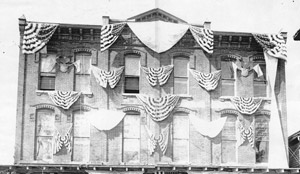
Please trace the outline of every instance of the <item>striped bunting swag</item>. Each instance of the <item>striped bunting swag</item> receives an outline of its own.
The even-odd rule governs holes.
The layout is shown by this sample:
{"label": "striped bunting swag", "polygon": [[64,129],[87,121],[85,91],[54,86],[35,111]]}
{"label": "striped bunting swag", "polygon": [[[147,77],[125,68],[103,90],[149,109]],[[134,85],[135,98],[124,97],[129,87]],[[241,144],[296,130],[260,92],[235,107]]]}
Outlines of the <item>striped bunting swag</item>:
{"label": "striped bunting swag", "polygon": [[194,38],[197,42],[202,48],[204,50],[208,53],[211,54],[213,53],[213,46],[214,42],[213,35],[213,31],[208,29],[202,28],[200,27],[190,26],[190,30]]}
{"label": "striped bunting swag", "polygon": [[52,36],[56,30],[58,26],[58,24],[54,24],[38,23],[28,22],[25,27],[24,35],[23,39],[22,52],[25,54],[30,54],[34,53],[38,51],[45,46]]}
{"label": "striped bunting swag", "polygon": [[158,98],[154,98],[144,95],[136,95],[137,98],[142,102],[143,106],[148,114],[149,114],[154,121],[161,121],[167,118],[175,107],[178,102],[179,98],[179,96],[171,95],[167,95],[163,97]]}
{"label": "striped bunting swag", "polygon": [[190,71],[193,76],[201,87],[202,87],[208,91],[214,90],[218,85],[218,82],[220,78],[221,74],[221,70],[210,73],[204,73],[191,69],[190,70]]}
{"label": "striped bunting swag", "polygon": [[285,59],[287,58],[287,49],[285,41],[282,35],[280,34],[253,34],[254,37],[258,43],[262,46],[264,50],[266,50],[268,54],[274,57]]}
{"label": "striped bunting swag", "polygon": [[156,86],[158,83],[161,86],[165,84],[168,80],[173,70],[173,65],[169,65],[167,66],[163,66],[159,68],[153,68],[141,67],[143,71],[147,76],[146,77],[148,81],[151,86]]}
{"label": "striped bunting swag", "polygon": [[77,101],[81,94],[81,92],[67,91],[69,92],[57,91],[49,91],[48,94],[50,98],[55,105],[60,107],[64,109],[69,109],[72,104]]}
{"label": "striped bunting swag", "polygon": [[100,86],[104,87],[105,89],[107,86],[107,82],[111,88],[114,88],[117,84],[119,81],[121,77],[122,71],[123,73],[124,68],[123,66],[111,71],[107,71],[97,68],[99,67],[92,66],[92,70],[91,68],[93,74]]}
{"label": "striped bunting swag", "polygon": [[111,24],[102,26],[101,31],[101,35],[100,42],[101,52],[104,51],[110,47],[118,38],[124,27],[126,23],[120,23],[116,24]]}
{"label": "striped bunting swag", "polygon": [[248,140],[248,141],[253,148],[254,148],[254,132],[253,134],[254,126],[254,120],[249,127],[250,128],[244,128],[244,127],[240,121],[239,120],[239,124],[238,128],[240,133],[240,140],[239,145],[242,145],[247,138]]}
{"label": "striped bunting swag", "polygon": [[61,150],[63,146],[64,145],[67,149],[70,154],[72,151],[72,135],[71,137],[72,131],[72,125],[64,136],[63,136],[57,131],[56,135],[54,139],[54,154],[58,153]]}
{"label": "striped bunting swag", "polygon": [[168,146],[169,134],[169,125],[167,125],[161,132],[158,138],[159,139],[156,139],[153,133],[149,130],[147,126],[145,126],[147,133],[149,137],[148,142],[149,155],[152,155],[154,152],[156,148],[157,144],[158,144],[163,154],[165,154]]}
{"label": "striped bunting swag", "polygon": [[259,98],[247,97],[233,97],[232,96],[231,101],[235,107],[240,113],[245,114],[251,115],[251,114],[255,113],[258,108],[259,108],[262,101],[263,100]]}

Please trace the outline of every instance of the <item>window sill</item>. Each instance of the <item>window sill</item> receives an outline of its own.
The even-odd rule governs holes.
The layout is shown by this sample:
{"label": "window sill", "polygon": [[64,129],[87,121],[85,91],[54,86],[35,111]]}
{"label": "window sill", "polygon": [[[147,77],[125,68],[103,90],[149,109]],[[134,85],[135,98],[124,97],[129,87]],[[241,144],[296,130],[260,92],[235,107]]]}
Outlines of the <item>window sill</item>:
{"label": "window sill", "polygon": [[[231,100],[231,98],[236,97],[238,96],[222,96],[218,99],[222,102],[226,102],[225,101]],[[261,100],[266,101],[270,103],[271,102],[271,98],[269,97],[254,97],[256,98],[263,99]]]}
{"label": "window sill", "polygon": [[135,98],[137,94],[138,95],[140,94],[138,93],[123,93],[122,95],[124,99],[129,98]]}
{"label": "window sill", "polygon": [[[55,91],[53,90],[36,90],[36,92],[37,96],[41,96],[42,94],[46,94],[51,91]],[[80,94],[85,95],[90,98],[94,97],[93,96],[93,93],[91,92],[83,92]]]}

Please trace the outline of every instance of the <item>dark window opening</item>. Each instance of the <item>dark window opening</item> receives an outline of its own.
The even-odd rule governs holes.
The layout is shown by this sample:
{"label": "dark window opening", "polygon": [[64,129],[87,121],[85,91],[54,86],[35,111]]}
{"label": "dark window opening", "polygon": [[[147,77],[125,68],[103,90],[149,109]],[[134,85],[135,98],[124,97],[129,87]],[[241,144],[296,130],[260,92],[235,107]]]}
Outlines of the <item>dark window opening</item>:
{"label": "dark window opening", "polygon": [[40,90],[47,90],[52,91],[50,90],[55,90],[55,76],[40,76]]}
{"label": "dark window opening", "polygon": [[125,77],[125,91],[123,92],[128,93],[139,93],[139,77]]}

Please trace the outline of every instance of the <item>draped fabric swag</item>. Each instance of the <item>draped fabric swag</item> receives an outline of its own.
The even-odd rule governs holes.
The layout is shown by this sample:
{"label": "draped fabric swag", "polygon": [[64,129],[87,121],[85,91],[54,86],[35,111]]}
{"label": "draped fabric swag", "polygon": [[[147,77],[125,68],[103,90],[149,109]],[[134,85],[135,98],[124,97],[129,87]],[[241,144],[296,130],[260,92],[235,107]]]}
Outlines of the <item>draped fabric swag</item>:
{"label": "draped fabric swag", "polygon": [[175,107],[178,102],[180,97],[175,95],[167,95],[163,97],[155,98],[150,97],[145,95],[136,95],[136,96],[142,104],[147,113],[149,114],[154,121],[161,121],[167,118]]}
{"label": "draped fabric swag", "polygon": [[119,81],[121,77],[122,71],[123,73],[124,68],[123,66],[111,71],[106,71],[99,68],[95,66],[91,66],[91,70],[93,74],[100,86],[106,88],[108,83],[110,87],[113,88],[116,86]]}
{"label": "draped fabric swag", "polygon": [[238,138],[238,143],[239,147],[241,145],[248,139],[248,141],[253,148],[254,148],[254,120],[253,120],[251,124],[248,128],[245,128],[241,122],[239,121],[237,121],[238,126],[237,127],[239,131],[238,130],[239,135],[237,136]]}
{"label": "draped fabric swag", "polygon": [[54,144],[53,153],[55,154],[59,152],[62,148],[64,146],[65,146],[70,154],[72,151],[72,134],[73,126],[70,126],[70,127],[66,133],[67,134],[63,135],[57,130],[56,129],[56,134],[54,138]]}
{"label": "draped fabric swag", "polygon": [[230,98],[232,103],[235,107],[240,113],[250,115],[256,112],[259,107],[260,107],[262,100],[261,98],[247,97],[234,97]]}
{"label": "draped fabric swag", "polygon": [[173,70],[173,65],[169,65],[167,66],[163,66],[159,68],[141,67],[143,71],[147,76],[148,77],[146,77],[148,81],[151,86],[156,86],[158,83],[161,86],[165,84],[168,80]]}
{"label": "draped fabric swag", "polygon": [[100,131],[106,130],[110,130],[117,126],[123,119],[125,115],[125,113],[120,111],[116,111],[103,109],[98,109],[100,110],[93,110],[85,113],[85,114],[90,122],[90,124]]}
{"label": "draped fabric swag", "polygon": [[100,50],[103,51],[104,51],[112,45],[118,38],[124,27],[126,23],[117,23],[119,24],[115,24],[103,25],[101,29],[100,47]]}
{"label": "draped fabric swag", "polygon": [[66,91],[49,91],[48,94],[50,98],[55,105],[60,107],[64,109],[69,109],[72,104],[75,103],[80,96],[81,94],[81,92],[70,91],[64,92]]}
{"label": "draped fabric swag", "polygon": [[213,46],[214,42],[213,38],[213,34],[212,30],[206,29],[199,27],[194,26],[190,26],[190,30],[194,38],[203,50],[210,54],[214,53],[213,52]]}
{"label": "draped fabric swag", "polygon": [[201,120],[203,119],[198,118],[194,115],[190,115],[190,121],[197,131],[204,136],[206,136],[210,138],[213,138],[217,136],[222,130],[226,122],[227,117],[223,117],[212,121]]}
{"label": "draped fabric swag", "polygon": [[[139,40],[149,48],[157,53],[161,53],[166,51],[173,47],[185,34],[189,29],[193,36],[196,41],[205,52],[209,53],[213,53],[213,34],[212,30],[206,29],[199,27],[194,26],[190,26],[186,24],[177,24],[168,22],[160,21],[153,21],[149,22],[128,22],[127,24],[134,34],[137,36]],[[104,25],[101,30],[101,38],[100,42],[101,47],[101,51],[104,51],[112,45],[117,39],[121,33],[126,23],[120,23],[114,24]]]}
{"label": "draped fabric swag", "polygon": [[25,28],[23,40],[22,51],[25,54],[32,54],[38,51],[44,47],[48,42],[49,41],[59,25],[57,24],[37,23],[31,22],[27,22]]}
{"label": "draped fabric swag", "polygon": [[264,50],[264,55],[266,63],[267,71],[267,79],[268,83],[271,93],[271,115],[269,125],[269,160],[268,167],[279,168],[288,168],[288,155],[284,141],[281,120],[279,112],[280,110],[278,106],[276,97],[275,92],[275,85],[278,63],[278,59],[287,60],[287,52],[285,40],[281,34],[253,34],[253,35],[257,42],[261,45]]}
{"label": "draped fabric swag", "polygon": [[152,132],[151,132],[147,126],[145,126],[145,128],[147,132],[149,138],[148,141],[148,145],[149,155],[151,155],[153,154],[155,150],[157,145],[159,145],[160,148],[164,155],[166,151],[168,146],[169,132],[169,125],[168,125],[164,128],[163,128],[158,138],[156,138]]}
{"label": "draped fabric swag", "polygon": [[234,73],[236,73],[238,69],[239,70],[241,71],[241,75],[245,77],[246,77],[249,75],[249,71],[250,73],[253,69],[256,72],[258,77],[264,76],[263,75],[263,73],[259,65],[260,64],[255,65],[253,68],[249,68],[249,69],[241,67],[237,65],[233,62],[232,61],[232,66]]}
{"label": "draped fabric swag", "polygon": [[200,86],[207,90],[208,91],[214,90],[218,85],[218,82],[221,76],[221,70],[210,73],[204,73],[191,69],[190,70],[190,71],[193,76]]}

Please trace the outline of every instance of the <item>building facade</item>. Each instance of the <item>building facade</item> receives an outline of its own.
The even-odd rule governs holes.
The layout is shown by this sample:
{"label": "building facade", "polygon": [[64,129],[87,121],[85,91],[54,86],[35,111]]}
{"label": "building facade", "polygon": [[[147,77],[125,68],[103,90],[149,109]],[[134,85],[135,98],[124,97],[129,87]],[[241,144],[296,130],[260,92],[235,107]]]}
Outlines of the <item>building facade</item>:
{"label": "building facade", "polygon": [[[19,169],[21,174],[27,171],[52,173],[69,172],[140,172],[144,173],[165,172],[218,172],[222,173],[231,172],[287,172],[287,125],[285,75],[285,61],[280,50],[274,54],[275,41],[284,46],[282,35],[264,35],[236,32],[210,31],[210,22],[206,22],[202,25],[191,25],[179,18],[159,9],[154,9],[123,21],[110,19],[107,15],[103,17],[103,25],[50,24],[28,21],[24,18],[19,18],[20,41],[23,45],[20,51],[15,164],[28,167]],[[267,59],[268,51],[272,52],[273,59]]]}

